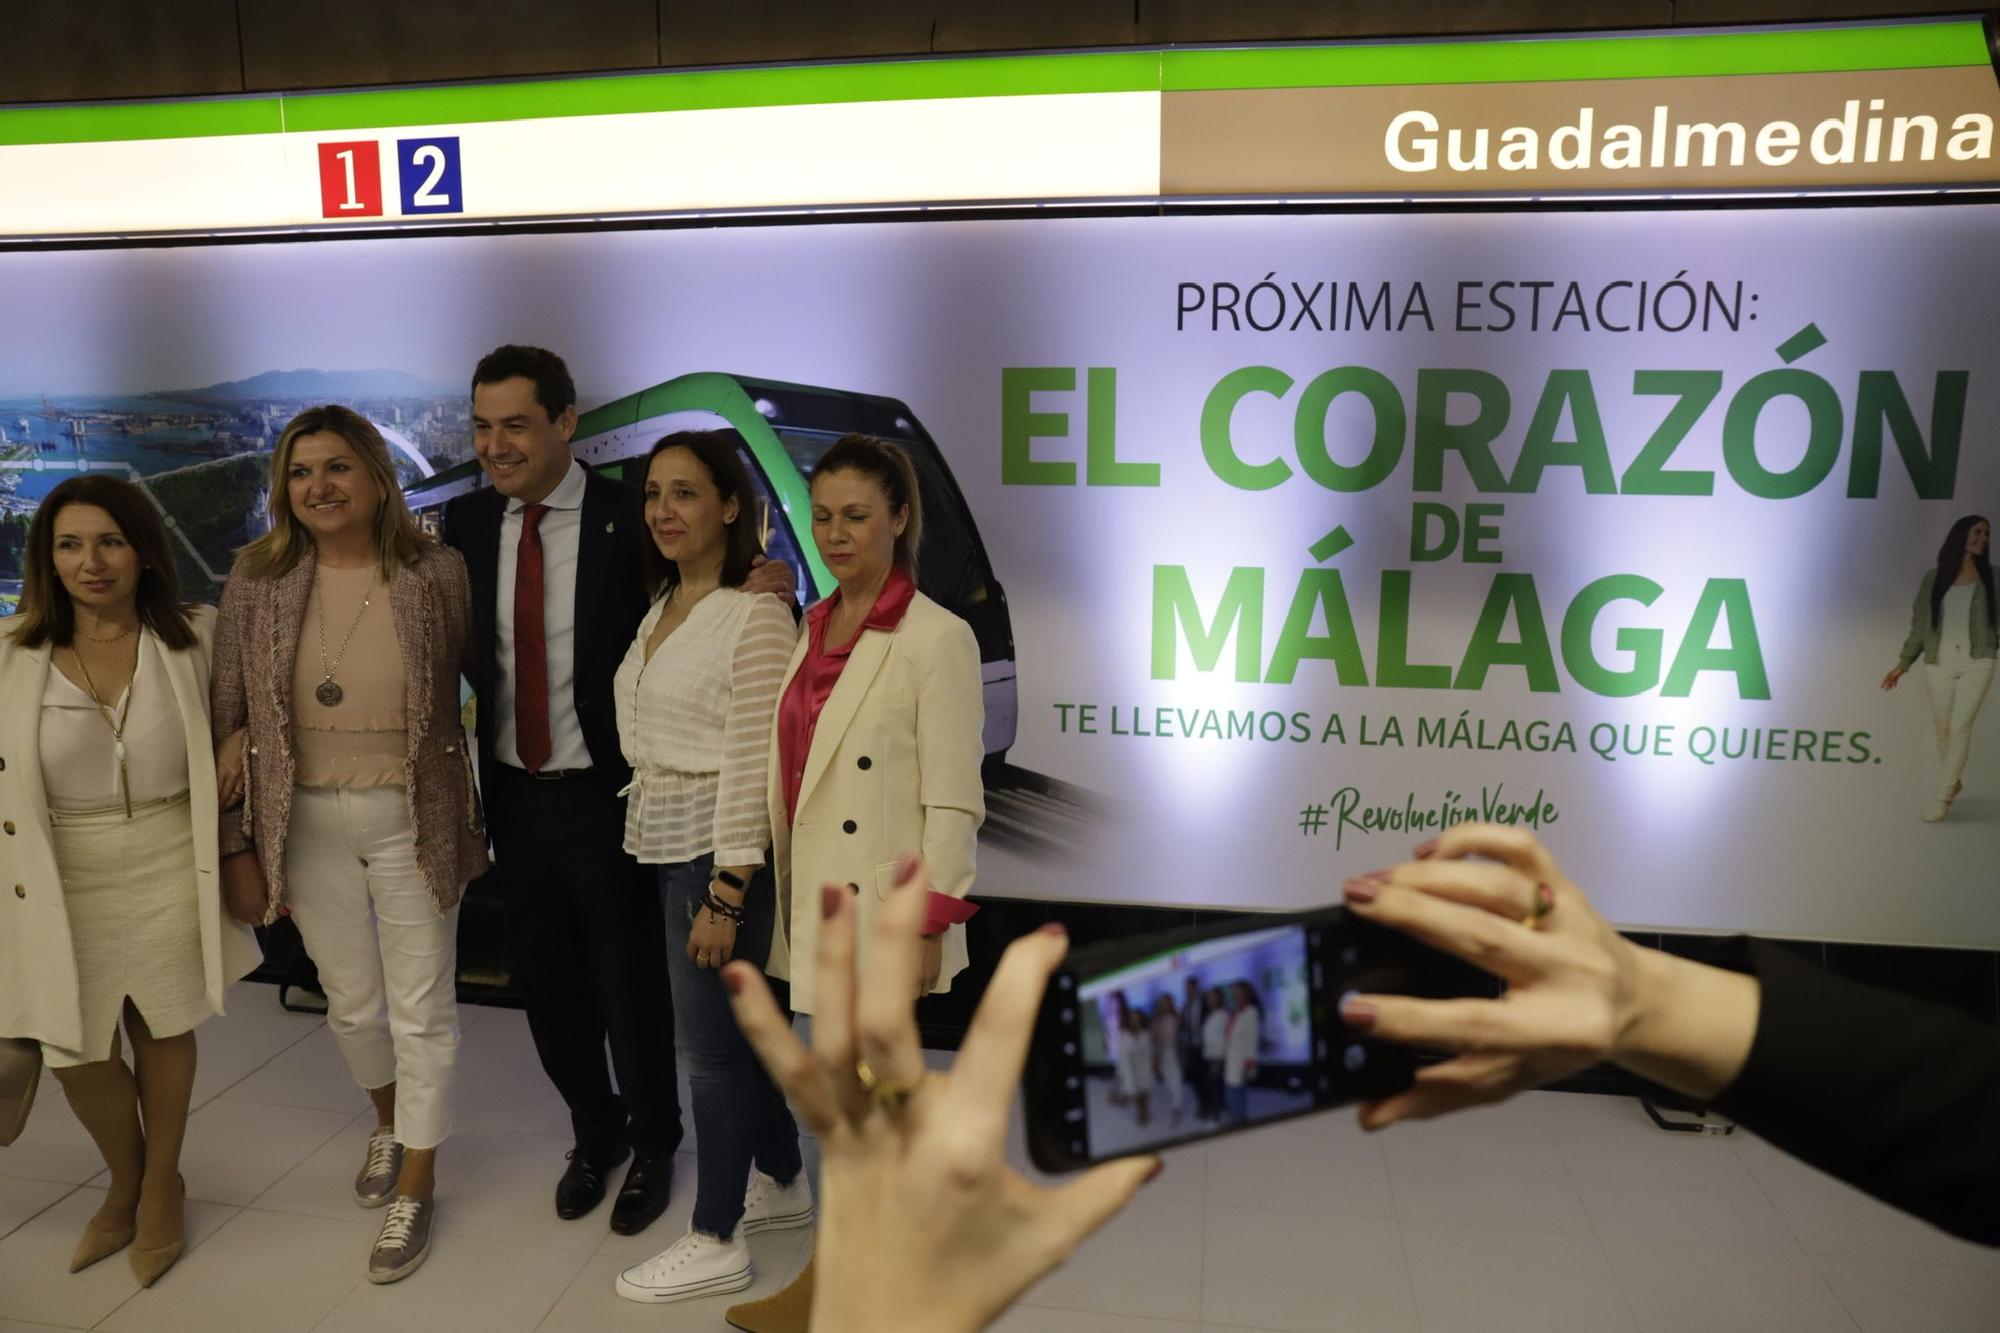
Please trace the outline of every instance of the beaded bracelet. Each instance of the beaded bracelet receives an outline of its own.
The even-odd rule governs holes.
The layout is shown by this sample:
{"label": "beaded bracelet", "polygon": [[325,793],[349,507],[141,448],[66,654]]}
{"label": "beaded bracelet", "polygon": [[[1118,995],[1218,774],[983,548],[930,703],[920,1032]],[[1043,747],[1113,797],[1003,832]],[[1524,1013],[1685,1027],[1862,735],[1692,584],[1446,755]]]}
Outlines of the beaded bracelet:
{"label": "beaded bracelet", "polygon": [[711,889],[705,895],[703,905],[711,914],[740,926],[744,918],[744,911],[741,905],[732,905],[718,898]]}

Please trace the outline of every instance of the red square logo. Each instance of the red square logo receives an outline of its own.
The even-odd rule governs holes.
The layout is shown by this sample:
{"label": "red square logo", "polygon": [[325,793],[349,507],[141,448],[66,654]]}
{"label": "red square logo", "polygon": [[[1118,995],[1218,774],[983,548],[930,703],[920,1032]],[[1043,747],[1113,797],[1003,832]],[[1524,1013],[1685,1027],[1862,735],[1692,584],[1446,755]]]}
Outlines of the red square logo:
{"label": "red square logo", "polygon": [[323,216],[329,219],[378,217],[384,214],[379,143],[366,141],[320,143],[318,149]]}

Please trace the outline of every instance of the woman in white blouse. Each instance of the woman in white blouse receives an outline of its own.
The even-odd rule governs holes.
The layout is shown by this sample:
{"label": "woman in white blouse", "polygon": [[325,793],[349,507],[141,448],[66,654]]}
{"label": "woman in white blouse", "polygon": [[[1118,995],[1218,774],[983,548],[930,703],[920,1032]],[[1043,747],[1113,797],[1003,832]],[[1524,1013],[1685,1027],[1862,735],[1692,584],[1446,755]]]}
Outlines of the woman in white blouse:
{"label": "woman in white blouse", "polygon": [[[181,604],[167,535],[150,500],[127,481],[94,474],[63,481],[41,504],[29,533],[19,613],[0,625],[0,876],[11,891],[0,893],[0,1035],[33,1038],[109,1169],[105,1198],[85,1229],[70,1263],[72,1273],[126,1248],[141,1285],[155,1281],[182,1252],[184,1188],[178,1166],[196,1065],[194,1027],[223,1008],[225,988],[260,961],[253,935],[223,918],[218,883],[218,810],[239,794],[218,791],[207,704],[214,612]],[[120,1055],[120,1023],[133,1051],[129,1068]]]}
{"label": "woman in white blouse", "polygon": [[690,1231],[666,1251],[622,1273],[616,1290],[631,1301],[665,1302],[740,1290],[753,1280],[747,1233],[808,1224],[814,1211],[792,1116],[738,1029],[717,969],[733,958],[764,967],[775,928],[776,901],[770,867],[765,765],[781,682],[797,635],[788,605],[742,587],[761,550],[759,515],[733,433],[679,432],[657,441],[647,460],[643,510],[652,541],[646,564],[656,599],[614,680],[621,746],[633,769],[624,848],[640,862],[657,866],[666,922],[676,1048],[690,1083],[696,1124],[698,1183]]}

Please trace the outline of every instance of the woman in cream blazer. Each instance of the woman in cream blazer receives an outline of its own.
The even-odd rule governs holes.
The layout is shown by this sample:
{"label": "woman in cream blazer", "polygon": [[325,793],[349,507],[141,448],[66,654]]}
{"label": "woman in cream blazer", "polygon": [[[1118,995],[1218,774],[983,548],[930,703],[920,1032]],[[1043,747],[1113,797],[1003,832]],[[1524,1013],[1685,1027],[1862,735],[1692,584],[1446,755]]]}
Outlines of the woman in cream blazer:
{"label": "woman in cream blazer", "polygon": [[[28,649],[14,643],[20,617],[0,621],[0,805],[6,833],[0,837],[0,1035],[33,1037],[51,1046],[76,1050],[84,1045],[74,955],[40,768],[38,714],[53,662],[50,644]],[[207,710],[215,610],[198,604],[189,613],[199,643],[194,649],[162,653],[175,701],[180,706],[188,742],[190,810],[193,828],[204,985],[212,1012],[222,1015],[227,987],[257,968],[263,958],[252,930],[223,917],[218,876],[218,800]]]}
{"label": "woman in cream blazer", "polygon": [[963,900],[973,887],[977,831],[983,819],[983,700],[977,643],[969,625],[914,589],[914,556],[921,518],[914,470],[899,449],[868,437],[848,436],[830,450],[812,476],[813,530],[821,554],[839,581],[839,590],[812,609],[787,672],[770,753],[769,795],[779,902],[787,928],[773,944],[769,973],[790,978],[792,1007],[803,1014],[814,1011],[813,971],[822,884],[844,885],[857,896],[863,941],[877,904],[890,893],[900,855],[921,852],[934,878],[931,919],[935,973],[924,990],[941,993],[967,962]]}
{"label": "woman in cream blazer", "polygon": [[[42,502],[29,535],[21,610],[0,628],[0,1036],[33,1038],[110,1169],[106,1196],[69,1262],[72,1273],[128,1247],[138,1281],[149,1286],[182,1252],[184,1191],[177,1169],[195,1067],[194,1026],[223,1010],[226,987],[256,967],[261,955],[249,929],[223,919],[218,876],[219,793],[207,710],[215,612],[180,604],[167,535],[150,500],[128,482],[96,474],[63,482]],[[129,1068],[120,1052],[120,1026],[133,1050]]]}
{"label": "woman in cream blazer", "polygon": [[[876,909],[894,887],[899,859],[920,852],[933,876],[919,975],[910,979],[913,995],[943,992],[967,962],[964,923],[975,910],[963,901],[973,885],[977,831],[983,819],[983,699],[978,646],[969,625],[915,590],[916,556],[921,529],[920,493],[913,465],[902,449],[872,437],[848,434],[827,451],[811,478],[814,543],[840,586],[811,610],[785,678],[770,751],[768,791],[781,931],[775,932],[765,972],[791,981],[790,1004],[797,1013],[814,1013],[816,953],[823,885],[844,885],[858,903],[857,944],[864,948]],[[806,1333],[812,1301],[814,1267],[811,1260],[791,1284],[768,1298],[728,1310],[729,1323],[776,1333]],[[888,1083],[914,1085],[920,1069],[874,1071]]]}

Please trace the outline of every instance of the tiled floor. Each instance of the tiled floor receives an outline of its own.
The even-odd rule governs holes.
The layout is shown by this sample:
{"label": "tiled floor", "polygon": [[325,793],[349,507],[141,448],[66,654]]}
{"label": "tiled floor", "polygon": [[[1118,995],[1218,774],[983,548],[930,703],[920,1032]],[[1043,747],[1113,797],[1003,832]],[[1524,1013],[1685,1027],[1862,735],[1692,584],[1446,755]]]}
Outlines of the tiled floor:
{"label": "tiled floor", "polygon": [[[2000,1253],[1964,1245],[1884,1208],[1740,1133],[1729,1139],[1661,1134],[1624,1099],[1537,1093],[1500,1108],[1366,1137],[1339,1113],[1178,1151],[1140,1200],[1000,1322],[1005,1333],[1221,1333],[1226,1330],[1354,1330],[1358,1333],[1613,1333],[1662,1330],[1907,1333],[2000,1328]],[[466,1008],[458,1131],[441,1156],[440,1233],[427,1266],[399,1286],[372,1288],[361,1273],[378,1217],[355,1208],[346,1194],[370,1122],[321,1021],[278,1011],[272,990],[244,986],[233,997],[232,1014],[201,1029],[201,1069],[186,1158],[191,1251],[152,1291],[139,1292],[121,1259],[72,1276],[63,1271],[79,1230],[100,1199],[98,1158],[50,1080],[23,1141],[0,1153],[0,1331],[101,1328],[121,1333],[395,1333],[721,1329],[720,1309],[741,1296],[663,1307],[633,1306],[614,1295],[615,1273],[680,1235],[692,1210],[693,1158],[683,1158],[669,1214],[640,1238],[611,1236],[605,1210],[573,1224],[555,1218],[550,1196],[567,1148],[566,1119],[538,1066],[520,1013]],[[805,1232],[778,1232],[752,1241],[760,1294],[787,1279],[806,1258]]]}

